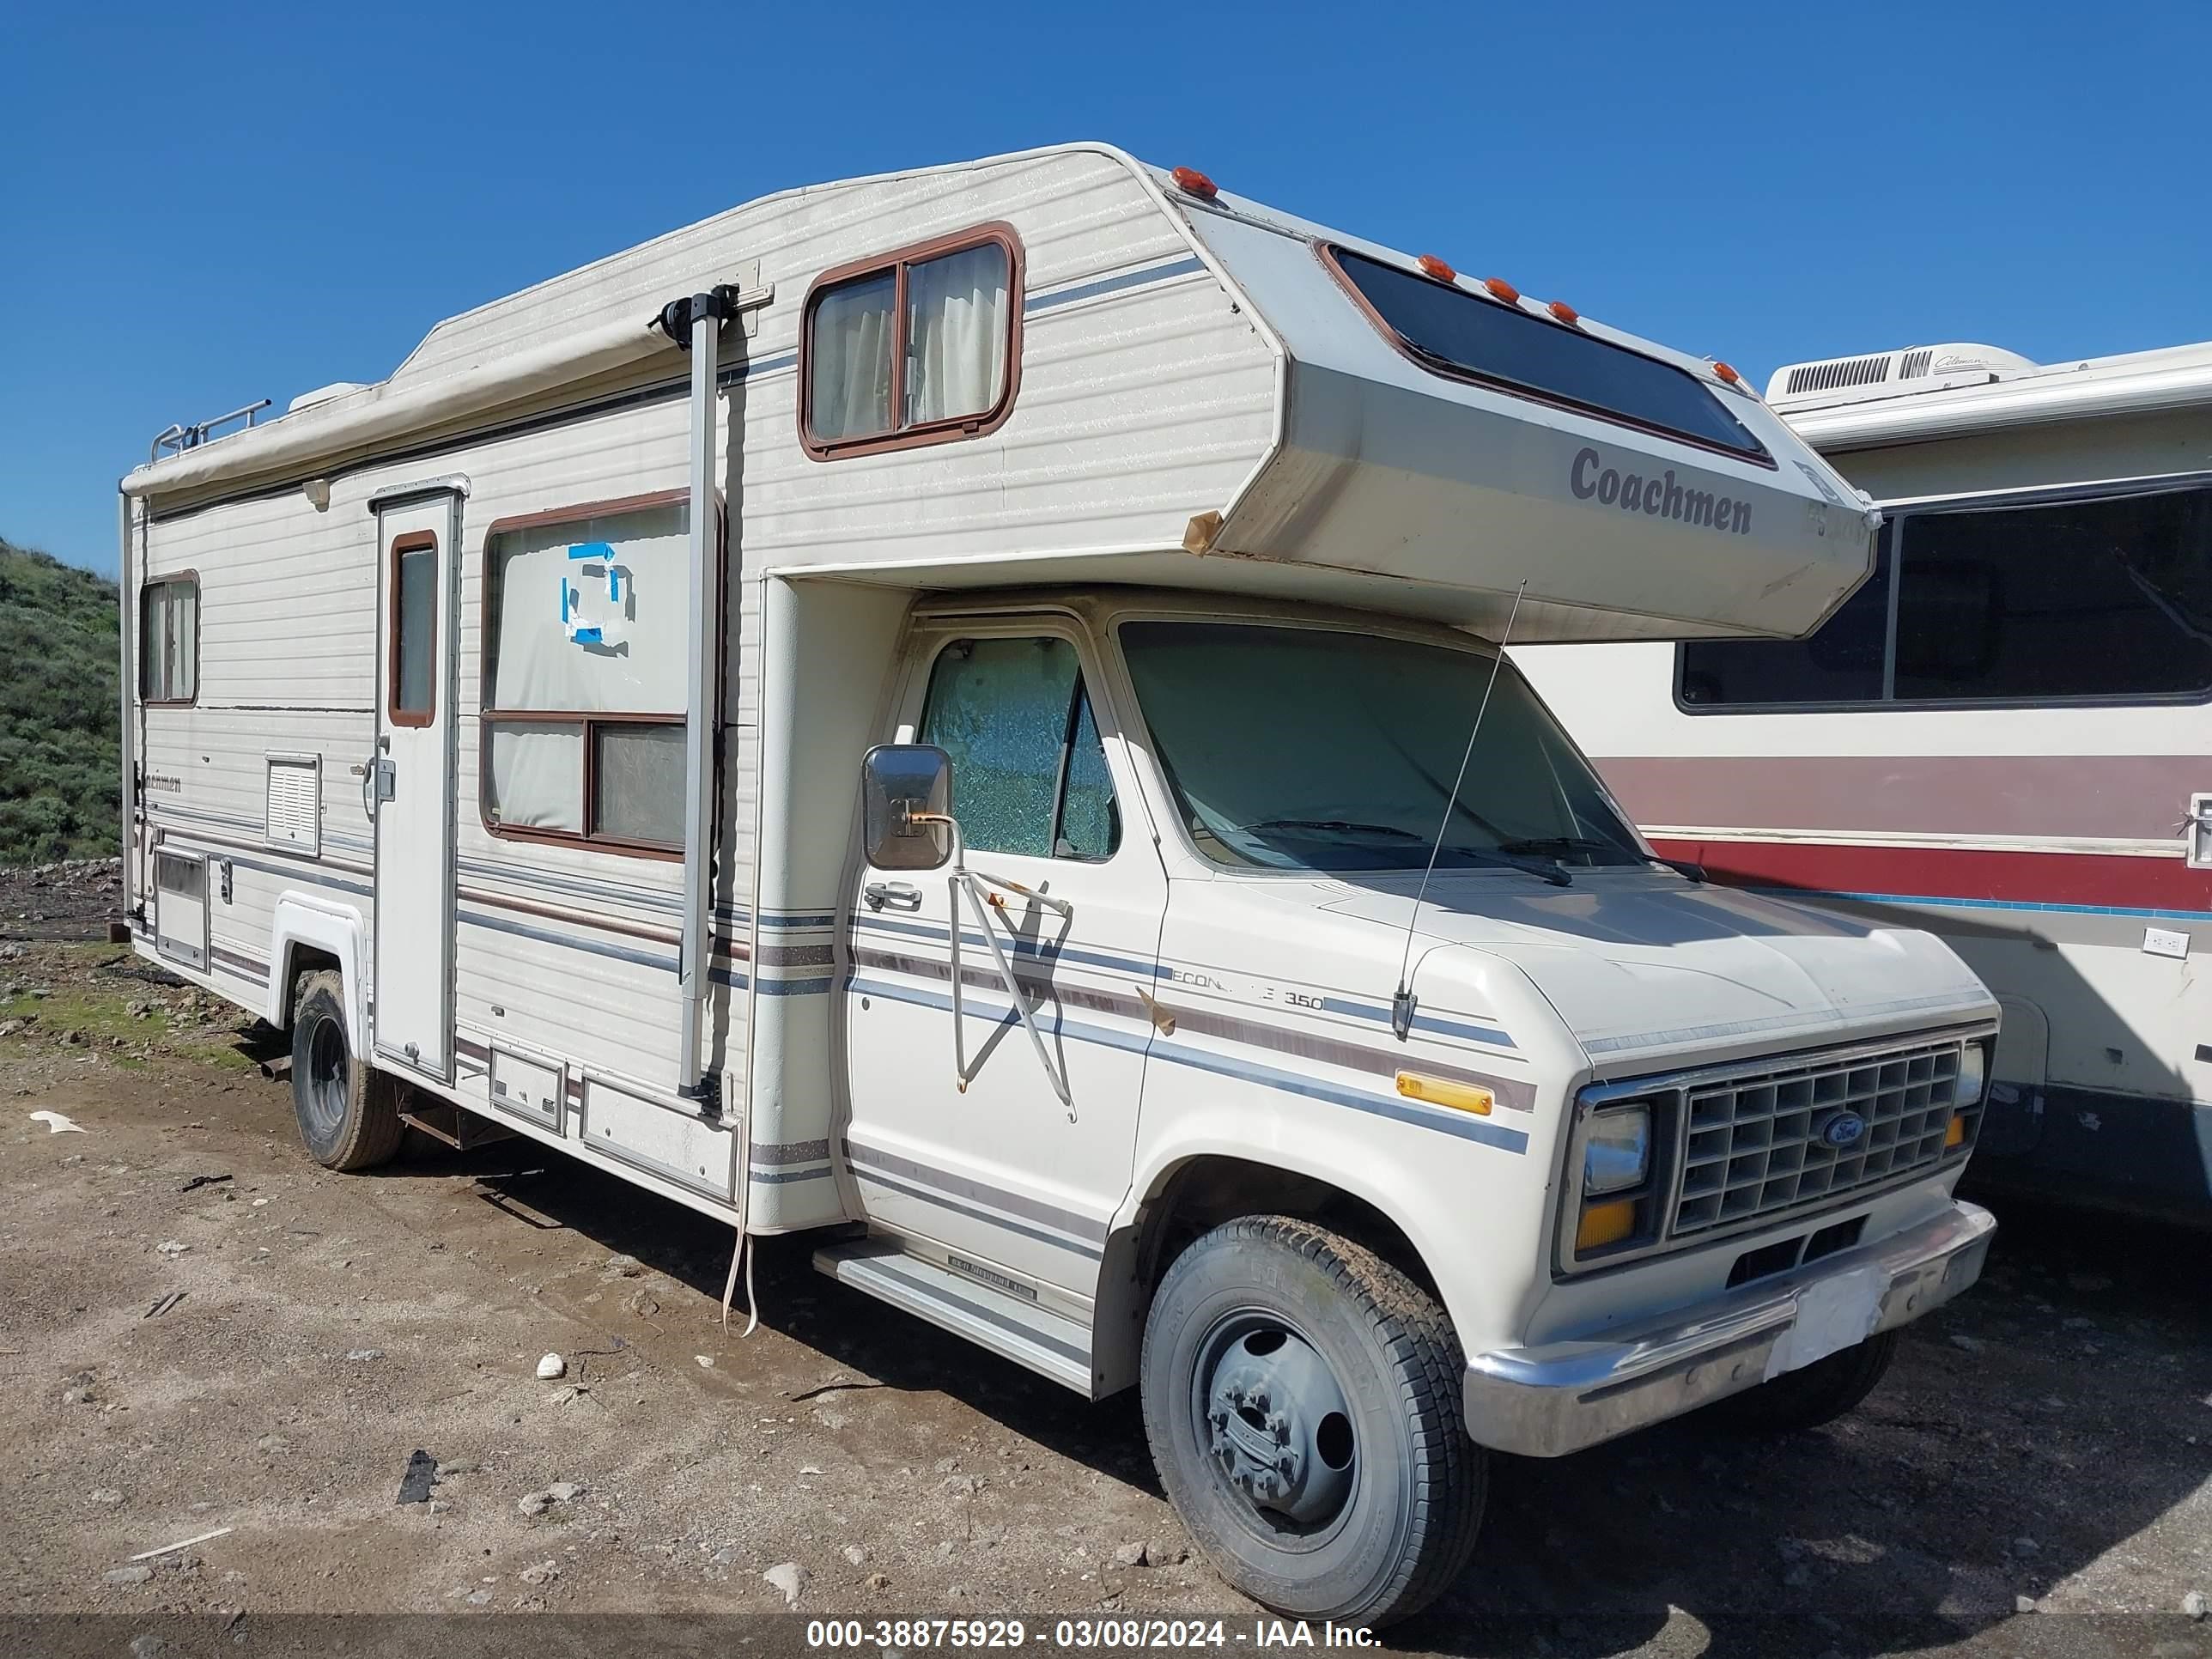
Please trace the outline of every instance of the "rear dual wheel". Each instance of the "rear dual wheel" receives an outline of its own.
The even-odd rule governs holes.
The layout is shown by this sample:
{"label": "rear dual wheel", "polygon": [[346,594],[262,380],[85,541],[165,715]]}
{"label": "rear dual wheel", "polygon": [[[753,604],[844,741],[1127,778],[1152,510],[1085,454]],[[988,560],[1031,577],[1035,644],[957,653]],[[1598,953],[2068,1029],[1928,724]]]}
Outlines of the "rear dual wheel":
{"label": "rear dual wheel", "polygon": [[1141,1388],[1147,1435],[1163,1485],[1197,1544],[1227,1582],[1254,1600],[1287,1614],[1378,1626],[1416,1613],[1455,1579],[1472,1552],[1485,1494],[1484,1453],[1466,1437],[1461,1393],[1463,1358],[1447,1316],[1431,1297],[1370,1251],[1311,1223],[1279,1215],[1232,1220],[1197,1240],[1169,1268],[1152,1304],[1144,1342]]}

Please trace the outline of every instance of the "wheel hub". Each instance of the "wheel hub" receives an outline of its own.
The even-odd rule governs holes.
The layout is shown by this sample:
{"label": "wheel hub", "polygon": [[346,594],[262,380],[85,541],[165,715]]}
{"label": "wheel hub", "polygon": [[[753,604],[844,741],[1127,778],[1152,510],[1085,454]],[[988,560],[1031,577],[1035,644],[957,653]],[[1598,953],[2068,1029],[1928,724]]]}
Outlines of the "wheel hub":
{"label": "wheel hub", "polygon": [[1219,1348],[1205,1389],[1205,1425],[1209,1449],[1224,1477],[1254,1504],[1308,1527],[1328,1520],[1342,1506],[1352,1487],[1354,1462],[1350,1413],[1332,1372],[1319,1353],[1301,1338],[1279,1325],[1246,1331]]}

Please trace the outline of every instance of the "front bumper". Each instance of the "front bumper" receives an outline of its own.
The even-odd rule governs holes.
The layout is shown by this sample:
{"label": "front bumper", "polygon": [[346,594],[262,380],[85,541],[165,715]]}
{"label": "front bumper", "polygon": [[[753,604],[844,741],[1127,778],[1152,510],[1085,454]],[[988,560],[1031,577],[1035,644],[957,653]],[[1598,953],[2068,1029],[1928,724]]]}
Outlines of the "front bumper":
{"label": "front bumper", "polygon": [[1474,1442],[1493,1449],[1537,1457],[1564,1455],[1705,1405],[1925,1314],[1969,1288],[1980,1276],[1996,1223],[1986,1209],[1956,1200],[1945,1212],[1916,1227],[1642,1325],[1588,1340],[1478,1353],[1469,1360],[1463,1385],[1468,1430]]}

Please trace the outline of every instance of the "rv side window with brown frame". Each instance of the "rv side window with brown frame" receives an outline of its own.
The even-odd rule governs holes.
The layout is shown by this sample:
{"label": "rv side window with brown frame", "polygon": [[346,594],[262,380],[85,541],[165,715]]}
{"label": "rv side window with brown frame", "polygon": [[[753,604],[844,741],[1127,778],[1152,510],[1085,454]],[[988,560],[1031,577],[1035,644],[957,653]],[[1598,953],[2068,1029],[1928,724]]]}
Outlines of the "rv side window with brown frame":
{"label": "rv side window with brown frame", "polygon": [[1023,254],[1011,226],[991,223],[825,271],[809,291],[801,323],[799,370],[800,439],[806,453],[818,460],[980,435],[995,429],[1009,415],[1020,379]]}
{"label": "rv side window with brown frame", "polygon": [[386,716],[394,726],[428,727],[435,719],[435,668],[437,654],[439,553],[437,538],[429,532],[420,532],[396,538],[391,544],[387,602],[391,609],[389,651],[386,666]]}
{"label": "rv side window with brown frame", "polygon": [[183,706],[196,702],[198,659],[199,586],[196,573],[188,573],[148,581],[141,589],[138,642],[139,689],[142,702],[149,705]]}
{"label": "rv side window with brown frame", "polygon": [[479,806],[486,830],[505,838],[584,844],[652,858],[680,857],[684,832],[689,608],[689,495],[677,490],[501,520],[486,533]]}
{"label": "rv side window with brown frame", "polygon": [[1892,514],[1875,573],[1820,630],[1803,641],[1690,641],[1677,648],[1677,704],[1690,714],[1853,708],[2016,707],[2212,701],[2212,478],[2193,478],[1929,503]]}

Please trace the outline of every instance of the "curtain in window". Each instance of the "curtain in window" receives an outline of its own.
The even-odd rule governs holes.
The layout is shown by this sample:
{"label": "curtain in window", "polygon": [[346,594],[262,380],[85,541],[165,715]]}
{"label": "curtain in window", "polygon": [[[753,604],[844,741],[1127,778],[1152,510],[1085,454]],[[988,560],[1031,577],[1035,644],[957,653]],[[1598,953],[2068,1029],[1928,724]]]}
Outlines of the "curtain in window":
{"label": "curtain in window", "polygon": [[816,440],[830,441],[887,432],[891,428],[890,381],[895,275],[889,272],[840,286],[824,293],[815,307],[811,322],[809,427]]}
{"label": "curtain in window", "polygon": [[904,424],[913,424],[981,413],[996,403],[1004,383],[1007,341],[1008,258],[1004,247],[994,242],[911,265],[908,270],[908,345]]}
{"label": "curtain in window", "polygon": [[[670,716],[677,725],[599,726],[603,775],[593,834],[680,842],[683,789],[681,720],[688,704],[689,509],[680,503],[502,532],[487,550],[492,580],[487,805],[498,824],[584,834],[585,722],[501,720],[499,716],[529,714],[642,714]],[[678,760],[672,774],[665,757],[672,751]]]}
{"label": "curtain in window", "polygon": [[583,830],[583,737],[580,725],[532,722],[491,726],[489,736],[489,806],[493,822],[507,826],[580,833]]}
{"label": "curtain in window", "polygon": [[149,701],[161,701],[167,697],[169,650],[168,585],[163,584],[145,587],[140,647],[142,657],[141,692]]}
{"label": "curtain in window", "polygon": [[197,582],[187,580],[169,586],[173,623],[169,696],[187,701],[196,696],[198,614]]}

